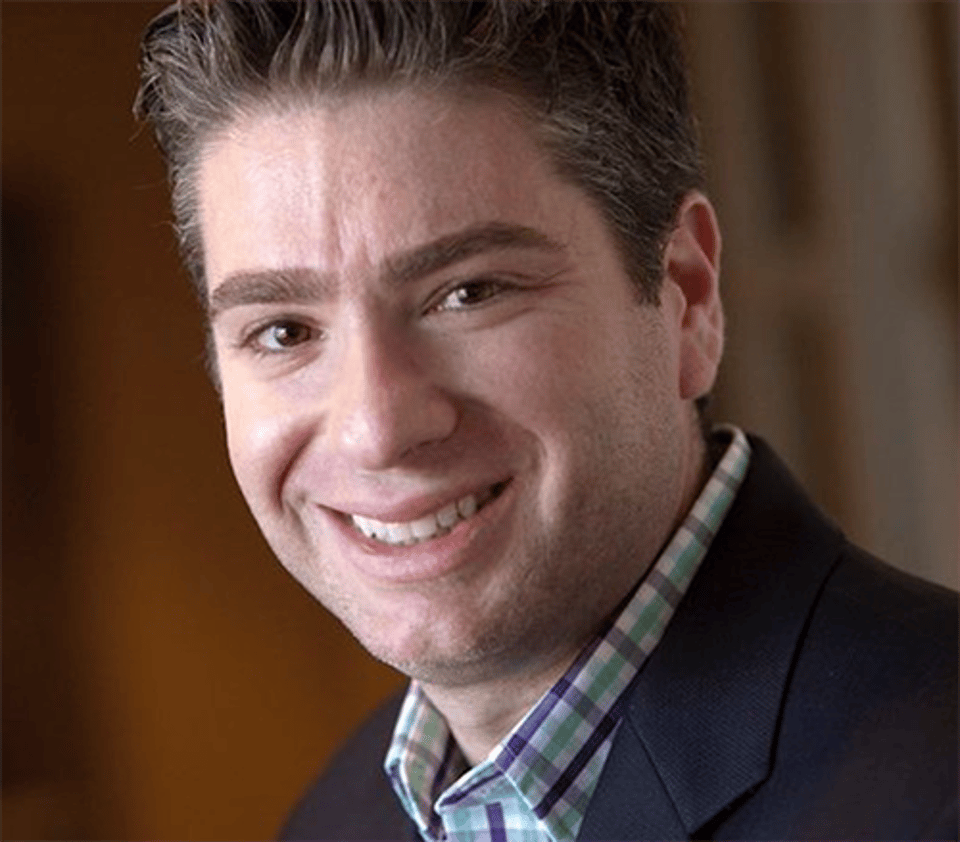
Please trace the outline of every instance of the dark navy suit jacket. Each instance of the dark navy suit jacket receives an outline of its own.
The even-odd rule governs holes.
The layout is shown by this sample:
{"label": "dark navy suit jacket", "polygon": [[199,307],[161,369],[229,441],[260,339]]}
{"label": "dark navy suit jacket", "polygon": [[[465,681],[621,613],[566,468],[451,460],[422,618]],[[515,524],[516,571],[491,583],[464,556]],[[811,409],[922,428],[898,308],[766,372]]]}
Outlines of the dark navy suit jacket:
{"label": "dark navy suit jacket", "polygon": [[[957,594],[894,571],[852,545],[810,502],[766,444],[753,439],[754,455],[744,483],[702,566],[661,641],[634,681],[625,715],[580,832],[583,840],[764,839],[957,839],[957,667],[958,655]],[[393,699],[345,747],[290,815],[282,839],[416,839],[381,769],[399,703]]]}

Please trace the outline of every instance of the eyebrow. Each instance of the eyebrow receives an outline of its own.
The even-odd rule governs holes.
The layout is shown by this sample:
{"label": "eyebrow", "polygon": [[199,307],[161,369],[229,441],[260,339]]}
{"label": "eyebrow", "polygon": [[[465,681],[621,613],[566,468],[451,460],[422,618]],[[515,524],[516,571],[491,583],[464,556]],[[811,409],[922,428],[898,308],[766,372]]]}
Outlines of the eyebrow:
{"label": "eyebrow", "polygon": [[439,238],[426,245],[387,260],[385,274],[394,284],[402,284],[433,273],[484,252],[511,249],[532,249],[549,252],[562,252],[564,247],[536,229],[520,225],[494,222],[468,228],[456,233]]}
{"label": "eyebrow", "polygon": [[329,299],[334,293],[333,279],[327,275],[304,268],[289,268],[289,269],[241,271],[231,273],[209,294],[206,307],[208,317],[211,321],[228,309],[246,305],[281,302],[300,303]]}
{"label": "eyebrow", "polygon": [[[498,222],[492,222],[466,228],[385,260],[381,272],[382,279],[391,284],[401,285],[428,275],[485,252],[512,249],[531,249],[555,253],[564,251],[564,246],[536,229],[525,226]],[[211,321],[227,309],[244,305],[278,303],[306,303],[329,300],[336,295],[337,283],[333,275],[308,268],[293,267],[281,269],[242,271],[231,273],[209,294],[206,313]]]}

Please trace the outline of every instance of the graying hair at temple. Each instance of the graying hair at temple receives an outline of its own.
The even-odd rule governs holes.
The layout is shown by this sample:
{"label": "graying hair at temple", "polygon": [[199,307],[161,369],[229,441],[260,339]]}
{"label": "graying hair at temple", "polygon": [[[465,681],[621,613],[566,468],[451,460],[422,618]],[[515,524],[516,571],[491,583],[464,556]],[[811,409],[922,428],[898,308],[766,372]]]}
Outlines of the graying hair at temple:
{"label": "graying hair at temple", "polygon": [[483,86],[508,93],[531,118],[558,172],[589,193],[610,223],[641,301],[656,303],[661,279],[661,250],[683,195],[704,181],[696,129],[690,110],[680,18],[673,4],[566,0],[492,0],[488,2],[451,2],[447,0],[225,0],[183,1],[163,11],[149,26],[142,42],[141,83],[134,111],[152,124],[169,169],[178,234],[184,256],[202,298],[204,291],[203,256],[197,217],[196,180],[200,149],[239,116],[265,104],[277,107],[363,89],[398,84],[444,85],[454,90]]}

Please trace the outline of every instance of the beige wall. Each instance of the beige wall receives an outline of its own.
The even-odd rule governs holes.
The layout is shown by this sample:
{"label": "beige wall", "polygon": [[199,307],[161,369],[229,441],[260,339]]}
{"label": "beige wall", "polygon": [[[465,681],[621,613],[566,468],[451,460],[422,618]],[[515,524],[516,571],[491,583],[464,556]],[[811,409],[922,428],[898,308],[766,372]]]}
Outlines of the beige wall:
{"label": "beige wall", "polygon": [[726,241],[723,281],[729,316],[729,343],[718,393],[718,412],[769,436],[819,500],[857,541],[907,570],[957,587],[957,5],[953,3],[818,3],[691,4],[689,22],[705,141]]}
{"label": "beige wall", "polygon": [[[372,660],[280,570],[261,540],[228,473],[215,396],[204,378],[200,320],[173,249],[162,173],[149,139],[130,119],[138,35],[157,3],[3,3],[3,244],[4,294],[3,839],[268,839],[296,791],[362,714],[400,682]],[[695,5],[689,20],[714,188],[726,231],[725,292],[730,311],[729,348],[717,411],[770,436],[843,525],[870,547],[929,577],[955,582],[957,541],[956,5],[859,4],[774,6]]]}

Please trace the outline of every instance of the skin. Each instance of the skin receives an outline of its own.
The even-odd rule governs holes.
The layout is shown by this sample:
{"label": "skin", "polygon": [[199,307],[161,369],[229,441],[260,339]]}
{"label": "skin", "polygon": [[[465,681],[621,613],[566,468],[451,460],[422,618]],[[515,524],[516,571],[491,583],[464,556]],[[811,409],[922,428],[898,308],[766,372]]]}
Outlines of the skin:
{"label": "skin", "polygon": [[[664,254],[664,283],[660,306],[637,304],[607,224],[585,193],[556,175],[522,115],[501,95],[399,88],[271,107],[243,115],[205,146],[200,168],[199,195],[212,330],[221,380],[230,457],[237,480],[268,542],[290,573],[343,622],[372,654],[418,680],[445,717],[469,760],[479,761],[556,679],[642,576],[696,497],[704,475],[704,450],[692,402],[711,388],[722,349],[723,317],[717,290],[719,236],[711,206],[700,193],[687,196]],[[349,513],[390,521],[410,521],[473,492],[493,487],[501,495],[445,536],[403,549],[373,543],[350,525]]]}

